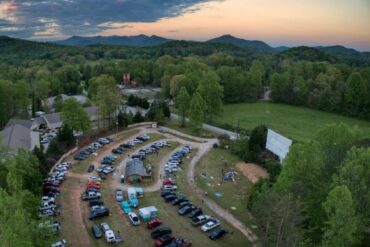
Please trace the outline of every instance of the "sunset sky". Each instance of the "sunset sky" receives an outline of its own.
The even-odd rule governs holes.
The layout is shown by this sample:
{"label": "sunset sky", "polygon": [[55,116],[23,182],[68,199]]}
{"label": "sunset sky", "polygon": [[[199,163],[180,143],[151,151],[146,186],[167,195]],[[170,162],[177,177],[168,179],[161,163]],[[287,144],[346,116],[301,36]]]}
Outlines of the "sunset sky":
{"label": "sunset sky", "polygon": [[242,38],[253,40],[262,40],[273,46],[285,45],[289,46],[304,45],[331,45],[338,44],[362,50],[370,51],[370,0],[98,0],[20,0],[6,1],[0,0],[0,35],[7,35],[21,38],[41,40],[52,40],[63,39],[73,35],[89,36],[96,35],[133,35],[142,34],[163,36],[168,38],[192,40],[205,40],[226,34],[230,34]]}

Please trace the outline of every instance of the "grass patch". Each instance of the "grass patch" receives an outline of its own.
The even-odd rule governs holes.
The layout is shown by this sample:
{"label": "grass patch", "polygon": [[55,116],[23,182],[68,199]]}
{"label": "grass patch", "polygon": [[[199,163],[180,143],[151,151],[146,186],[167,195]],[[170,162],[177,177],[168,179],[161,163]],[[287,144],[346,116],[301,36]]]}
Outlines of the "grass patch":
{"label": "grass patch", "polygon": [[281,104],[257,102],[259,103],[247,103],[227,105],[224,108],[224,113],[223,117],[219,119],[219,123],[235,126],[236,119],[239,119],[241,127],[248,130],[251,130],[259,125],[267,123],[268,127],[273,129],[288,137],[298,141],[307,141],[312,139],[317,131],[319,129],[328,124],[340,123],[344,123],[350,126],[356,126],[364,131],[364,137],[370,137],[370,123],[366,121],[360,120],[339,115],[311,109]]}
{"label": "grass patch", "polygon": [[[217,148],[209,151],[198,163],[195,168],[195,184],[204,191],[208,193],[208,197],[210,198],[218,204],[224,209],[228,211],[242,221],[246,226],[251,225],[251,221],[249,213],[246,208],[248,198],[247,193],[250,189],[252,185],[235,166],[239,160],[237,156],[233,155],[228,151],[223,149]],[[224,181],[221,185],[222,177],[222,168],[225,172],[231,169],[237,171],[236,182],[230,181]],[[221,197],[217,197],[215,193],[222,193]],[[226,166],[222,160],[223,159],[227,160]],[[202,173],[206,175],[206,177],[202,175]],[[235,206],[235,210],[231,209]]]}
{"label": "grass patch", "polygon": [[[214,133],[204,129],[201,129],[197,132],[190,128],[189,123],[185,126],[187,127],[180,127],[181,124],[180,121],[170,120],[166,122],[165,126],[167,127],[181,132],[192,136],[204,138],[213,138],[217,137],[217,134]],[[190,141],[194,141],[193,139],[189,139]],[[184,139],[183,137],[180,138]]]}
{"label": "grass patch", "polygon": [[[182,164],[184,170],[182,172],[178,172],[177,175],[176,183],[180,191],[185,194],[188,199],[195,205],[202,207],[204,213],[213,216],[217,217],[221,222],[221,227],[225,229],[230,233],[221,239],[214,241],[209,240],[207,235],[201,232],[200,227],[199,227],[194,231],[199,232],[207,238],[207,241],[204,242],[193,242],[194,246],[218,246],[227,247],[231,246],[238,247],[242,247],[251,246],[250,242],[246,239],[244,235],[237,230],[233,228],[230,224],[221,218],[214,214],[214,212],[207,207],[194,193],[193,189],[189,186],[186,180],[186,176],[190,162],[191,158],[189,159],[185,158]],[[194,155],[197,151],[193,149],[191,155]],[[183,224],[190,224],[189,221]],[[197,241],[203,240],[203,237],[198,240]],[[191,220],[186,219],[186,222]],[[182,216],[176,216],[181,217]]]}

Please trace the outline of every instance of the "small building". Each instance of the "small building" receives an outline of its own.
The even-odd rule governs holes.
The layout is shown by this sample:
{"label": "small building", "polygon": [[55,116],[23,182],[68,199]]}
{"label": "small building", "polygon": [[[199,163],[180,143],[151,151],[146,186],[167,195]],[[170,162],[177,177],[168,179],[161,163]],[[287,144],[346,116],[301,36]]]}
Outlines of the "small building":
{"label": "small building", "polygon": [[11,119],[1,133],[2,137],[1,144],[7,148],[14,150],[16,153],[19,149],[32,150],[37,146],[38,147],[40,146],[39,133],[33,129],[35,129],[34,121],[30,120]]}
{"label": "small building", "polygon": [[132,183],[140,182],[143,180],[142,179],[150,177],[151,175],[147,173],[144,166],[142,161],[137,159],[133,159],[129,161],[128,161],[126,166],[125,173],[126,180]]}

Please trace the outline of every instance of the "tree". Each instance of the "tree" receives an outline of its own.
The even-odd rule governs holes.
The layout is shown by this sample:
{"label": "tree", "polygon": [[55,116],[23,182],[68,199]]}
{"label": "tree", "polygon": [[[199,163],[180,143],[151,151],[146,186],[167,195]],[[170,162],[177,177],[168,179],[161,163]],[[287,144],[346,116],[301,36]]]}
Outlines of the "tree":
{"label": "tree", "polygon": [[144,117],[142,115],[140,111],[137,111],[135,115],[134,116],[134,121],[135,123],[139,123],[144,121]]}
{"label": "tree", "polygon": [[207,122],[212,122],[218,117],[222,115],[223,109],[223,105],[222,101],[223,97],[223,87],[219,83],[219,79],[218,75],[214,72],[207,71],[202,74],[202,79],[200,84],[198,90],[204,101],[205,105],[205,110]]}
{"label": "tree", "polygon": [[118,115],[117,114],[117,118],[118,126],[122,128],[127,128],[128,124],[128,121],[127,114],[121,111],[120,111]]}
{"label": "tree", "polygon": [[323,225],[324,214],[321,205],[326,195],[328,186],[326,181],[326,177],[323,175],[322,168],[324,163],[324,159],[322,154],[320,144],[313,142],[312,143],[296,144],[292,145],[283,165],[284,166],[274,186],[276,190],[291,194],[301,201],[305,206],[305,213],[307,217],[306,227],[314,234],[319,234]]}
{"label": "tree", "polygon": [[63,106],[63,110],[61,116],[62,116],[63,124],[71,127],[73,131],[80,131],[84,132],[88,130],[90,127],[90,119],[88,115],[84,109],[75,98],[71,97],[64,102]]}
{"label": "tree", "polygon": [[99,84],[97,92],[96,101],[99,108],[98,112],[103,121],[108,120],[108,125],[110,126],[112,125],[111,120],[116,117],[116,113],[118,108],[121,103],[121,95],[117,89],[115,81],[113,77],[107,75],[103,75],[98,78]]}
{"label": "tree", "polygon": [[10,117],[12,116],[13,112],[13,107],[14,101],[13,99],[14,91],[12,83],[10,81],[0,80],[0,128],[4,127],[7,123]]}
{"label": "tree", "polygon": [[205,118],[204,116],[206,107],[203,99],[199,93],[197,91],[193,96],[191,101],[190,108],[190,112],[189,116],[190,122],[194,130],[199,131],[199,130],[204,122]]}
{"label": "tree", "polygon": [[[256,219],[260,226],[259,230],[261,238],[259,240],[262,246],[272,246],[276,247],[283,246],[298,246],[302,239],[300,227],[304,219],[302,216],[303,207],[302,203],[293,196],[289,194],[281,193],[265,187],[261,191],[265,190],[253,204],[252,211]],[[260,186],[264,187],[264,183],[260,182]]]}
{"label": "tree", "polygon": [[360,73],[356,72],[353,72],[349,77],[347,81],[345,96],[346,107],[349,114],[354,115],[361,113],[368,100],[368,89],[365,81],[362,77]]}
{"label": "tree", "polygon": [[63,108],[63,99],[62,95],[58,94],[60,95],[57,95],[54,99],[54,107],[56,112],[61,112]]}
{"label": "tree", "polygon": [[186,126],[185,125],[187,115],[189,110],[190,104],[190,97],[185,87],[182,87],[179,92],[179,93],[176,98],[176,105],[180,113],[182,119],[181,124],[182,127]]}
{"label": "tree", "polygon": [[325,223],[324,233],[322,242],[322,246],[327,247],[342,247],[353,246],[357,239],[356,238],[355,234],[357,230],[357,218],[356,216],[351,193],[348,188],[344,185],[334,187],[329,193],[326,200],[323,204],[324,209],[328,219]]}
{"label": "tree", "polygon": [[29,87],[25,81],[24,80],[20,80],[15,83],[15,88],[14,93],[15,101],[16,113],[20,115],[23,118],[27,118],[28,116],[28,107],[30,102],[29,97]]}
{"label": "tree", "polygon": [[[340,124],[328,125],[319,130],[315,136],[315,139],[320,143],[321,153],[323,155],[324,161],[323,172],[327,178],[330,178],[333,174],[338,172],[340,168],[342,162],[345,158],[347,152],[361,133],[357,132],[356,128],[352,128],[342,123]],[[325,181],[329,182],[328,179]]]}
{"label": "tree", "polygon": [[343,163],[339,172],[338,178],[336,180],[336,184],[341,185],[346,185],[349,190],[351,191],[353,202],[354,207],[358,213],[362,216],[361,219],[364,226],[369,225],[370,221],[370,168],[369,164],[370,158],[370,148],[361,148],[353,147],[347,154],[347,156]]}
{"label": "tree", "polygon": [[263,125],[260,125],[253,129],[253,130],[250,136],[249,141],[248,148],[249,146],[249,159],[254,162],[260,163],[260,159],[259,155],[265,148],[267,136],[267,127]]}

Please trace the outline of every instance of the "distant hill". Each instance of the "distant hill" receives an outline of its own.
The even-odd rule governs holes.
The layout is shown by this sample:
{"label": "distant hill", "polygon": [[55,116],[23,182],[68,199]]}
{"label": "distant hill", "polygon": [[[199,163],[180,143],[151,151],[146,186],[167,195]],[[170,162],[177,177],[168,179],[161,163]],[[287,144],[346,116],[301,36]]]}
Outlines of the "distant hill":
{"label": "distant hill", "polygon": [[250,49],[252,51],[267,52],[274,51],[274,49],[265,43],[266,42],[255,40],[248,40],[237,38],[231,35],[225,35],[212,39],[206,42],[213,43],[229,43],[239,47]]}
{"label": "distant hill", "polygon": [[153,36],[140,35],[136,36],[95,36],[91,37],[73,36],[65,40],[59,41],[54,42],[61,45],[79,46],[81,47],[93,45],[118,45],[138,47],[145,47],[156,46],[170,41],[172,40],[161,37],[153,35]]}
{"label": "distant hill", "polygon": [[325,52],[334,54],[349,55],[355,55],[360,53],[362,53],[354,49],[345,47],[344,46],[336,45],[334,46],[320,46],[314,47],[320,50]]}
{"label": "distant hill", "polygon": [[278,56],[284,59],[292,59],[295,61],[305,60],[306,61],[320,61],[337,62],[338,58],[335,56],[320,50],[316,48],[304,46],[300,46],[298,47],[290,48],[284,51],[279,53]]}

